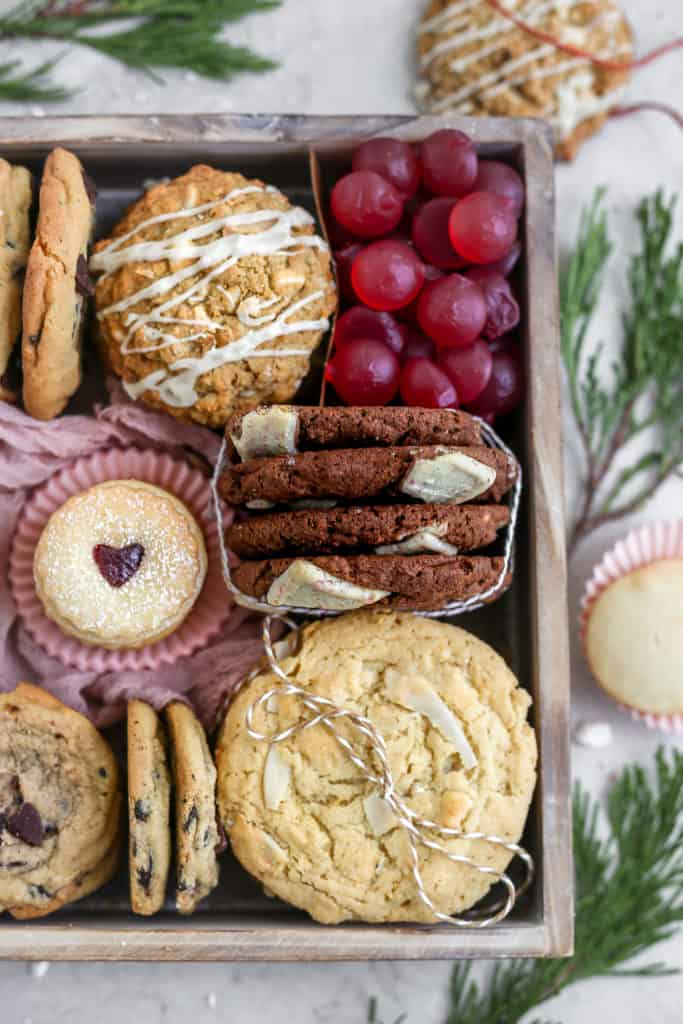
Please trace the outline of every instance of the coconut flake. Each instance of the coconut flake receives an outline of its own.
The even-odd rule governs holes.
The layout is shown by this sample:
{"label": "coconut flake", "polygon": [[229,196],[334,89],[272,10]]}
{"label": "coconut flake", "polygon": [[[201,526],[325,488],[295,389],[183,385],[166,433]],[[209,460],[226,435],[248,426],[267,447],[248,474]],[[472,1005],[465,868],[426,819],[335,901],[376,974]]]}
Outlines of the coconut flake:
{"label": "coconut flake", "polygon": [[263,789],[264,799],[267,809],[276,811],[289,792],[291,776],[291,769],[288,763],[283,759],[275,745],[271,745],[265,760],[263,775]]}
{"label": "coconut flake", "polygon": [[476,766],[477,758],[459,721],[430,685],[421,677],[408,677],[390,669],[385,672],[385,689],[392,700],[404,707],[426,716],[430,721],[455,747],[462,761],[464,768],[468,770]]}

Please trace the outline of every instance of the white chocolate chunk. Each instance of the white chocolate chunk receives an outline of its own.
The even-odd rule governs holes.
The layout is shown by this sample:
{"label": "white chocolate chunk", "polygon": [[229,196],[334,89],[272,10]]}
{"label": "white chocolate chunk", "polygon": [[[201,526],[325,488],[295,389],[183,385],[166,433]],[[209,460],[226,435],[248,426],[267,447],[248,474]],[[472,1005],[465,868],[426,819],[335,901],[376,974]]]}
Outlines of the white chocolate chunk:
{"label": "white chocolate chunk", "polygon": [[291,776],[291,769],[289,765],[282,757],[275,745],[271,745],[265,760],[263,775],[263,792],[265,805],[270,810],[276,810],[287,795],[289,791]]}
{"label": "white chocolate chunk", "polygon": [[243,416],[240,425],[240,433],[231,433],[231,439],[241,459],[245,461],[255,458],[294,454],[298,451],[296,445],[298,426],[298,414],[294,408],[285,406],[272,406],[255,409]]}
{"label": "white chocolate chunk", "polygon": [[404,493],[428,503],[460,504],[469,501],[485,492],[495,482],[496,470],[461,452],[444,451],[430,458],[418,458],[401,483],[400,488]]}
{"label": "white chocolate chunk", "polygon": [[252,510],[266,510],[274,507],[274,503],[265,499],[254,499],[246,503],[246,507]]}
{"label": "white chocolate chunk", "polygon": [[395,826],[396,822],[395,815],[384,798],[377,793],[372,793],[363,799],[364,812],[370,828],[374,835],[378,837],[384,834]]}
{"label": "white chocolate chunk", "polygon": [[345,611],[373,604],[389,594],[389,591],[362,587],[341,579],[322,569],[306,559],[297,559],[291,563],[285,571],[273,581],[266,595],[266,600],[269,605]]}
{"label": "white chocolate chunk", "polygon": [[454,746],[462,761],[464,768],[468,770],[476,766],[477,758],[459,721],[426,680],[419,677],[409,677],[389,668],[384,675],[385,689],[389,697],[399,705],[426,716],[430,721]]}
{"label": "white chocolate chunk", "polygon": [[453,556],[458,554],[457,547],[444,540],[444,536],[448,531],[448,523],[444,522],[429,525],[419,530],[415,534],[406,537],[394,543],[386,544],[375,547],[375,553],[382,555],[405,555],[432,552]]}

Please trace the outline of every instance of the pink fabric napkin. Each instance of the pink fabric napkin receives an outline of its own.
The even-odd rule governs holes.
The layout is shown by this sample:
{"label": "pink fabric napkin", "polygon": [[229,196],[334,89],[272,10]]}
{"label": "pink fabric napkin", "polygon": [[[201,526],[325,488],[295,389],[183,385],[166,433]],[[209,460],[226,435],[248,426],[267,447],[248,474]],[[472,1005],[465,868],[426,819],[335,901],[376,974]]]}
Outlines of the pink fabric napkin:
{"label": "pink fabric napkin", "polygon": [[36,682],[70,706],[88,715],[98,727],[108,726],[123,716],[127,699],[140,696],[159,709],[174,697],[190,701],[207,727],[212,727],[227,695],[262,655],[261,619],[236,605],[219,635],[205,648],[177,663],[154,670],[120,673],[83,673],[65,667],[38,647],[19,621],[8,583],[8,563],[12,537],[20,511],[31,490],[78,457],[116,446],[135,446],[166,451],[176,456],[199,455],[213,465],[221,443],[219,437],[203,427],[181,424],[164,413],[154,413],[127,400],[119,389],[113,389],[113,404],[95,410],[94,416],[68,415],[46,423],[34,420],[18,409],[0,400],[0,691],[9,691],[20,681]]}

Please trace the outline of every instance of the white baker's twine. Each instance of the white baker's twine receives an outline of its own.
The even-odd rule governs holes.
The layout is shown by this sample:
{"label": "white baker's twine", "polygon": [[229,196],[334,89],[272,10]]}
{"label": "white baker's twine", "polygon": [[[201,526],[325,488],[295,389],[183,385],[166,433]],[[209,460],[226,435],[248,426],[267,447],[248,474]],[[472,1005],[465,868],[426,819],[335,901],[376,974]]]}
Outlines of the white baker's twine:
{"label": "white baker's twine", "polygon": [[[408,838],[412,872],[420,901],[430,910],[436,920],[461,929],[482,929],[508,918],[518,898],[530,887],[535,871],[533,858],[522,846],[495,835],[444,827],[416,815],[396,791],[384,738],[369,719],[361,714],[339,706],[329,699],[295,685],[280,666],[271,638],[271,625],[274,619],[285,621],[292,631],[287,639],[299,633],[299,625],[289,618],[287,613],[316,614],[315,610],[269,606],[238,590],[232,581],[223,528],[223,513],[217,484],[225,462],[226,442],[224,438],[211,481],[212,498],[218,529],[224,579],[239,604],[266,614],[263,624],[263,643],[269,667],[281,683],[262,694],[248,707],[246,714],[247,731],[254,740],[276,744],[318,725],[326,727],[357,767],[388,805]],[[425,889],[419,864],[418,846],[443,854],[452,862],[462,864],[503,884],[505,891],[503,899],[487,909],[464,916],[450,916],[438,910]],[[510,517],[505,544],[502,570],[497,581],[484,592],[466,600],[453,602],[437,612],[417,612],[430,618],[477,609],[502,588],[514,562],[514,535],[521,495],[521,470],[519,466],[510,501]],[[521,860],[525,869],[525,878],[518,886],[505,871],[480,864],[473,858],[450,851],[429,834],[442,837],[484,842],[504,849]],[[284,696],[295,696],[311,714],[271,737],[254,729],[254,716],[263,703]],[[334,725],[340,719],[345,720],[368,741],[370,752],[380,764],[376,772]],[[516,462],[514,455],[488,424],[481,421],[482,433],[491,446],[500,448]],[[259,673],[258,667],[244,681],[242,686]]]}

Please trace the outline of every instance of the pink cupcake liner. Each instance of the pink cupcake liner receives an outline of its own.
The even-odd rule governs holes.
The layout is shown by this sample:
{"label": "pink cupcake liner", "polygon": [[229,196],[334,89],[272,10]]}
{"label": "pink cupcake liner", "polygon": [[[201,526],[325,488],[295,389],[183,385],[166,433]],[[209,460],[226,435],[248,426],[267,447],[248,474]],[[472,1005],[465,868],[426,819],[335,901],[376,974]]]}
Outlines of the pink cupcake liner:
{"label": "pink cupcake liner", "polygon": [[[68,467],[54,474],[24,505],[14,536],[9,564],[9,580],[19,616],[33,639],[50,655],[69,667],[98,673],[154,669],[188,656],[208,643],[219,631],[229,614],[231,603],[223,585],[218,530],[212,512],[210,483],[206,477],[187,463],[153,451],[133,449],[114,450],[77,459]],[[208,555],[208,570],[203,588],[191,611],[175,632],[149,646],[134,650],[113,650],[87,645],[67,635],[46,616],[35,589],[33,574],[33,559],[36,546],[49,517],[71,497],[98,483],[118,479],[136,479],[164,488],[183,502],[193,514],[202,529]]]}
{"label": "pink cupcake liner", "polygon": [[[602,560],[596,565],[591,576],[587,581],[581,603],[579,623],[581,641],[584,655],[587,660],[586,631],[592,607],[598,597],[607,587],[620,578],[651,563],[672,558],[683,558],[683,519],[647,524],[630,532],[603,556]],[[630,714],[633,719],[645,723],[648,727],[672,734],[683,734],[683,713],[667,715],[643,712],[616,701],[620,708]]]}

